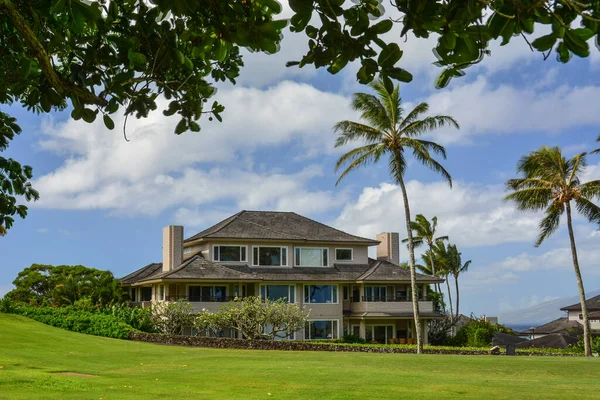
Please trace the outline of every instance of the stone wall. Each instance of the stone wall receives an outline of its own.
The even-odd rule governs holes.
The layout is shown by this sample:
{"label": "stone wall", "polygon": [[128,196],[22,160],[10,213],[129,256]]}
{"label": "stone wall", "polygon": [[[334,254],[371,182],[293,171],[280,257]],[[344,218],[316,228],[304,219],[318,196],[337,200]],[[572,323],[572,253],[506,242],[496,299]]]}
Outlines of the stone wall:
{"label": "stone wall", "polygon": [[[390,353],[415,353],[417,349],[409,347],[397,347],[391,346],[382,347],[353,345],[318,343],[313,343],[306,341],[286,341],[252,340],[238,339],[183,336],[174,336],[134,332],[130,334],[130,339],[143,342],[194,347],[238,349],[271,350],[312,351],[347,352]],[[482,355],[488,355],[488,350],[476,350],[456,348],[457,349],[423,349],[425,354]],[[517,353],[517,355],[556,355],[565,356],[570,354],[548,354],[526,353]],[[579,356],[579,354],[573,354],[573,356]]]}

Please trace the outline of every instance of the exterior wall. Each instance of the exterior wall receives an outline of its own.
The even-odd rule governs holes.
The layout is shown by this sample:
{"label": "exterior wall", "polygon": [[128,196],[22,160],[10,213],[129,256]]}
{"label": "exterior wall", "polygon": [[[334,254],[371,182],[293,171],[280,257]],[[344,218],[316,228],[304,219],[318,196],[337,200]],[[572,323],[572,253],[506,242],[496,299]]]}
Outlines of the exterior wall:
{"label": "exterior wall", "polygon": [[199,251],[201,251],[204,257],[208,259],[209,257],[209,245],[205,243],[203,244],[198,244],[184,247],[184,253],[183,255],[184,259],[189,258],[190,256],[194,255]]}
{"label": "exterior wall", "polygon": [[[404,302],[355,302],[351,303],[351,310],[353,313],[372,312],[386,312],[390,313],[397,312],[413,312],[413,307],[412,302],[408,301]],[[419,312],[433,312],[433,303],[431,302],[419,301]]]}
{"label": "exterior wall", "polygon": [[[578,316],[582,313],[579,311],[569,311],[568,314],[568,320],[571,321],[576,321],[581,324],[583,325],[583,321]],[[600,330],[600,320],[596,319],[590,319],[590,329],[596,330]],[[590,312],[591,311],[588,311],[588,316]]]}
{"label": "exterior wall", "polygon": [[[212,241],[199,245],[193,245],[185,248],[192,248],[193,250],[185,255],[190,255],[201,249],[205,257],[212,261],[213,259],[213,246],[220,244],[227,245],[227,244],[247,246],[247,262],[219,262],[225,265],[247,265],[252,267],[253,246],[262,246],[287,247],[287,267],[295,266],[295,247],[316,247],[328,249],[328,267],[333,267],[334,264],[358,264],[363,265],[368,264],[368,245],[353,245],[322,243],[312,243],[308,244],[304,242],[298,243],[291,242],[289,243],[276,242],[272,241],[254,242],[227,240],[225,241]],[[353,259],[350,261],[335,261],[335,249],[339,248],[347,249],[350,248],[353,252]]]}

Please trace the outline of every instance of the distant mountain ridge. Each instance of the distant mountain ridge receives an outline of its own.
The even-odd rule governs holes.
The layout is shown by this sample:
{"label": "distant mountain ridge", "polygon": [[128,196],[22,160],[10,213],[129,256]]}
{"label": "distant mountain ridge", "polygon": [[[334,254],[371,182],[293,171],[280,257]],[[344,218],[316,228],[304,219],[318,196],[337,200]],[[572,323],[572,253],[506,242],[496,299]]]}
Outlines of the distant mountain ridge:
{"label": "distant mountain ridge", "polygon": [[[517,330],[522,330],[534,326],[538,326],[562,317],[567,316],[565,312],[559,309],[580,302],[579,295],[566,297],[546,302],[522,309],[499,314],[498,318],[500,323]],[[600,290],[586,292],[587,299],[600,295]]]}

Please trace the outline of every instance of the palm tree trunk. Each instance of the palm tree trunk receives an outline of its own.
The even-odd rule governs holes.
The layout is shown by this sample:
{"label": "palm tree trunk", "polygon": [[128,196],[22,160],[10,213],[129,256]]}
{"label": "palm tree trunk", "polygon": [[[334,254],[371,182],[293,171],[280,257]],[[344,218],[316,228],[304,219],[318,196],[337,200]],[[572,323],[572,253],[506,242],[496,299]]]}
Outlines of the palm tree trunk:
{"label": "palm tree trunk", "polygon": [[567,221],[574,268],[578,286],[583,320],[584,336],[584,349],[586,357],[591,357],[591,335],[586,304],[585,305],[586,300],[584,287],[580,271],[572,223],[571,210],[570,201],[566,203]]}
{"label": "palm tree trunk", "polygon": [[456,296],[456,320],[458,320],[459,316],[459,288],[458,279],[458,275],[455,275],[454,278],[455,278]]}
{"label": "palm tree trunk", "polygon": [[453,307],[451,294],[450,287],[448,279],[448,275],[446,275],[446,281],[448,294],[449,300],[450,312],[450,316],[452,322],[453,316]]}
{"label": "palm tree trunk", "polygon": [[[419,315],[418,292],[416,281],[415,261],[414,252],[414,246],[410,222],[411,220],[409,203],[405,185],[402,177],[398,177],[398,182],[402,192],[403,197],[407,230],[408,240],[409,261],[411,280],[411,285],[414,320],[414,324],[416,332],[417,344],[417,354],[421,354],[423,349],[421,326]],[[397,169],[401,171],[401,168]]]}
{"label": "palm tree trunk", "polygon": [[[433,254],[432,245],[433,244],[429,243],[429,254],[431,267],[431,271],[433,276],[436,277],[436,272],[435,268]],[[434,284],[434,291],[438,292],[439,286],[439,284]]]}

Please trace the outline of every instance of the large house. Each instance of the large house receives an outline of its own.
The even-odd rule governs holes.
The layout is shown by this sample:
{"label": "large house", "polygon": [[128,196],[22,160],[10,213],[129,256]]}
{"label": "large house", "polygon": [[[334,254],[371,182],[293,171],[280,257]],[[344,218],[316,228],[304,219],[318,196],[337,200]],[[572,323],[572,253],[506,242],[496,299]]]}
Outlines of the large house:
{"label": "large house", "polygon": [[[600,295],[587,299],[585,302],[588,314],[588,318],[590,323],[590,328],[593,330],[600,330]],[[581,313],[581,304],[577,303],[560,309],[568,312],[568,317],[567,317],[569,321],[576,321],[582,325],[583,323],[583,317]]]}
{"label": "large house", "polygon": [[[172,301],[184,299],[190,302],[195,310],[218,311],[221,306],[235,297],[258,296],[275,300],[282,298],[311,310],[306,330],[295,333],[294,339],[335,339],[346,333],[358,334],[363,338],[384,343],[396,338],[400,342],[412,342],[415,336],[409,271],[399,266],[399,233],[382,233],[374,240],[349,234],[291,212],[242,211],[184,240],[184,231],[182,226],[168,226],[163,229],[163,262],[150,264],[124,277],[121,283],[129,288],[132,301],[147,305],[151,302]],[[444,281],[432,276],[417,274],[419,290],[419,304],[424,340],[427,344],[427,320],[442,317],[434,309],[433,303],[427,296],[429,285]],[[377,245],[377,259],[368,258],[368,248]]]}

